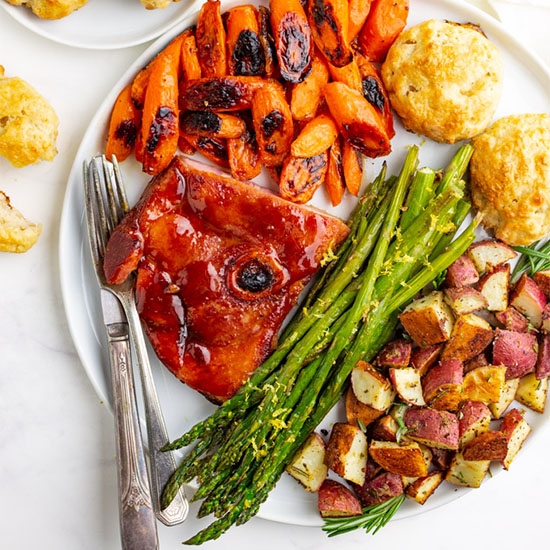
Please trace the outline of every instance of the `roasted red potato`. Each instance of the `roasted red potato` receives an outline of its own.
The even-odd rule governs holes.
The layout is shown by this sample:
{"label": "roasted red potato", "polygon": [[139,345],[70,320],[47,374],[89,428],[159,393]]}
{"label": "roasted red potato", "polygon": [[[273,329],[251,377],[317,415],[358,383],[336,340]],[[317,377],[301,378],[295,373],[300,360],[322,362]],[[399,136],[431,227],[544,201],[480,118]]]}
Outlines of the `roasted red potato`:
{"label": "roasted red potato", "polygon": [[376,109],[365,99],[361,93],[351,89],[341,82],[333,82],[326,85],[324,89],[324,95],[332,116],[337,123],[344,138],[365,155],[372,158],[389,154],[391,147],[388,135],[383,121]]}
{"label": "roasted red potato", "polygon": [[489,404],[488,406],[494,419],[499,419],[502,415],[508,408],[515,398],[516,393],[519,386],[520,378],[516,378],[505,381],[503,390],[500,398],[498,402]]}
{"label": "roasted red potato", "polygon": [[432,463],[434,467],[441,470],[445,470],[449,468],[452,458],[453,452],[449,450],[431,448],[432,456]]}
{"label": "roasted red potato", "polygon": [[472,259],[467,254],[463,254],[448,267],[447,270],[445,280],[445,286],[450,287],[462,287],[472,285],[479,281],[479,275]]}
{"label": "roasted red potato", "polygon": [[434,471],[426,476],[413,481],[407,488],[405,492],[407,497],[408,497],[423,505],[429,497],[433,494],[444,478],[444,472],[440,471]]}
{"label": "roasted red potato", "polygon": [[486,365],[475,368],[471,370],[464,376],[463,387],[463,399],[469,399],[487,404],[498,403],[501,399],[505,384],[506,373],[506,369],[501,366]]}
{"label": "roasted red potato", "polygon": [[337,206],[341,201],[345,191],[345,186],[342,161],[342,148],[340,135],[338,137],[331,147],[328,154],[328,169],[325,181],[327,191],[333,206]]}
{"label": "roasted red potato", "polygon": [[361,486],[365,481],[366,466],[368,451],[368,445],[366,436],[360,428],[344,423],[336,423],[333,427],[326,450],[325,457],[325,464],[333,471],[345,479]]}
{"label": "roasted red potato", "polygon": [[351,62],[353,58],[353,53],[348,41],[349,37],[349,21],[348,0],[309,0],[308,5],[308,17],[314,41],[317,47],[326,57],[332,64],[338,67],[343,67]]}
{"label": "roasted red potato", "polygon": [[274,42],[272,35],[269,9],[263,6],[259,6],[258,11],[259,39],[264,52],[264,65],[265,63],[264,73],[266,77],[271,78],[275,77],[278,72],[278,68],[276,62],[276,54]]}
{"label": "roasted red potato", "polygon": [[146,92],[143,110],[141,128],[141,142],[143,146],[143,171],[154,176],[164,170],[171,162],[177,150],[179,134],[178,81],[180,70],[181,44],[182,37],[180,34],[156,57],[153,63]]}
{"label": "roasted red potato", "polygon": [[548,389],[548,378],[537,379],[535,373],[531,373],[519,379],[519,383],[515,397],[519,402],[538,413],[544,413]]}
{"label": "roasted red potato", "polygon": [[504,311],[508,306],[508,293],[510,278],[510,264],[504,264],[496,267],[482,278],[479,282],[478,288],[487,301],[487,308],[491,311]]}
{"label": "roasted red potato", "polygon": [[361,504],[355,495],[345,486],[333,480],[326,480],[318,491],[318,505],[319,511],[322,517],[345,517],[358,515],[362,514],[362,509]]}
{"label": "roasted red potato", "polygon": [[387,410],[392,404],[396,394],[389,380],[370,364],[362,361],[359,361],[352,371],[351,376],[351,384],[356,397],[359,401],[376,409],[382,411]]}
{"label": "roasted red potato", "polygon": [[451,338],[446,344],[441,355],[442,360],[454,358],[464,362],[476,356],[487,348],[493,339],[493,331],[489,323],[477,315],[471,313],[457,318],[452,331]]}
{"label": "roasted red potato", "polygon": [[444,290],[445,298],[455,314],[459,316],[468,314],[481,309],[484,309],[489,305],[484,295],[479,291],[470,287],[460,287],[458,288],[449,288]]}
{"label": "roasted red potato", "polygon": [[389,368],[389,376],[395,389],[403,401],[409,404],[419,406],[423,406],[426,404],[423,395],[421,380],[421,377],[419,371],[412,367],[404,367],[400,368]]}
{"label": "roasted red potato", "polygon": [[108,136],[105,155],[110,161],[114,154],[119,162],[126,159],[130,154],[138,133],[141,117],[141,112],[135,106],[132,100],[131,93],[132,85],[127,85],[120,93],[114,105],[110,120]]}
{"label": "roasted red potato", "polygon": [[458,425],[459,431],[459,447],[461,448],[471,441],[480,434],[485,432],[489,429],[489,425],[491,420],[491,412],[487,405],[480,402],[467,400],[462,403],[459,409],[458,414],[459,421]]}
{"label": "roasted red potato", "polygon": [[390,139],[394,137],[395,133],[393,122],[393,116],[388,95],[377,68],[366,58],[360,54],[357,54],[356,57],[362,81],[362,93],[367,100],[374,108],[378,110],[384,121],[387,133]]}
{"label": "roasted red potato", "polygon": [[508,470],[513,460],[521,448],[523,443],[531,431],[530,427],[523,417],[523,414],[516,409],[513,409],[504,416],[501,426],[501,432],[505,434],[508,440],[508,444],[506,457],[502,460],[502,464],[505,469]]}
{"label": "roasted red potato", "polygon": [[523,376],[534,370],[538,356],[538,345],[536,336],[532,334],[515,332],[498,329],[497,328],[493,345],[493,364],[507,367],[506,376],[506,380]]}
{"label": "roasted red potato", "polygon": [[370,61],[377,62],[382,62],[385,58],[387,52],[397,37],[406,26],[409,10],[409,0],[373,0],[367,20],[358,37],[358,44],[362,52]]}
{"label": "roasted red potato", "polygon": [[536,378],[540,380],[549,376],[550,376],[550,335],[543,335],[540,342],[537,362],[536,367]]}
{"label": "roasted red potato", "polygon": [[343,146],[342,153],[342,163],[344,175],[345,186],[352,195],[357,196],[359,195],[363,173],[363,160],[361,154],[350,144],[346,141]]}
{"label": "roasted red potato", "polygon": [[198,51],[198,57],[203,77],[224,77],[227,73],[226,44],[226,35],[220,12],[220,2],[217,0],[207,0],[202,6],[199,15],[196,30],[196,40]]}
{"label": "roasted red potato", "polygon": [[546,333],[550,333],[550,302],[548,302],[545,307],[543,311],[542,320],[542,327],[541,325],[542,330]]}
{"label": "roasted red potato", "polygon": [[467,253],[472,260],[476,269],[480,273],[484,273],[490,271],[499,265],[503,264],[517,256],[517,253],[511,247],[500,241],[492,240],[476,241],[468,248]]}
{"label": "roasted red potato", "polygon": [[[289,105],[286,100],[283,88],[277,83],[267,83],[255,93],[252,102],[252,116],[262,163],[267,166],[276,166],[281,164],[289,151],[294,135],[294,127]],[[315,162],[306,162],[301,172],[311,164],[309,171],[313,170]],[[295,178],[296,174],[288,174]],[[294,180],[290,178],[289,183]]]}
{"label": "roasted red potato", "polygon": [[290,155],[285,159],[279,181],[279,192],[282,197],[292,202],[300,204],[306,203],[311,199],[315,192],[324,182],[328,167],[328,154],[325,152],[313,157],[307,158],[300,158]]}
{"label": "roasted red potato", "polygon": [[347,423],[355,426],[359,426],[359,420],[366,427],[384,414],[384,411],[378,410],[366,404],[360,402],[355,395],[352,387],[350,387],[346,394],[346,401],[345,405],[346,409],[346,417]]}
{"label": "roasted red potato", "polygon": [[505,329],[510,331],[517,332],[528,332],[529,326],[529,322],[525,316],[520,313],[515,309],[513,307],[509,307],[503,311],[500,311],[495,314],[496,319],[503,325]]}
{"label": "roasted red potato", "polygon": [[399,339],[388,342],[382,349],[377,356],[377,364],[381,366],[397,368],[406,367],[410,364],[412,349],[412,342],[403,339]]}
{"label": "roasted red potato", "polygon": [[291,144],[291,154],[296,157],[306,158],[318,155],[328,150],[335,141],[338,136],[338,130],[335,122],[329,114],[320,114],[306,124]]}
{"label": "roasted red potato", "polygon": [[456,359],[447,359],[432,368],[423,378],[422,383],[424,399],[429,406],[439,410],[444,410],[455,411],[462,400],[463,365],[461,361]]}
{"label": "roasted red potato", "polygon": [[261,166],[258,147],[256,140],[251,118],[247,116],[242,116],[246,127],[243,134],[239,138],[227,139],[227,145],[228,159],[233,177],[240,180],[247,180],[256,177],[261,171]]}
{"label": "roasted red potato", "polygon": [[246,129],[245,123],[240,117],[222,113],[216,113],[208,111],[185,111],[180,116],[180,126],[182,133],[207,137],[226,138],[237,138],[241,136]]}
{"label": "roasted red potato", "polygon": [[524,273],[514,288],[510,297],[510,305],[515,308],[527,317],[534,327],[539,328],[542,324],[542,316],[546,303],[546,298],[540,287],[536,284],[534,280],[529,277]]}
{"label": "roasted red potato", "polygon": [[183,83],[180,87],[180,107],[182,111],[190,110],[195,111],[199,110],[208,111],[233,111],[250,109],[255,92],[261,88],[265,82],[261,77],[228,76],[221,78],[202,78],[198,80]]}
{"label": "roasted red potato", "polygon": [[457,416],[447,411],[442,411],[425,408],[410,408],[405,411],[404,420],[408,430],[407,437],[430,447],[454,450],[458,449],[459,435],[459,423]]}
{"label": "roasted red potato", "polygon": [[212,137],[197,136],[180,133],[180,137],[186,140],[197,152],[201,153],[204,157],[225,168],[229,166],[228,159],[227,145],[226,140]]}
{"label": "roasted red potato", "polygon": [[371,6],[372,0],[349,0],[348,5],[349,18],[348,29],[348,39],[350,43],[355,39],[366,22]]}
{"label": "roasted red potato", "polygon": [[313,432],[294,456],[291,461],[286,467],[287,472],[304,486],[306,490],[313,492],[317,492],[327,477],[328,469],[324,462],[326,449],[326,446],[322,438],[317,433]]}
{"label": "roasted red potato", "polygon": [[384,415],[376,420],[373,424],[370,432],[372,439],[386,441],[397,441],[397,434],[399,427],[395,419],[390,415]]}
{"label": "roasted red potato", "polygon": [[314,46],[311,29],[303,8],[299,0],[270,0],[271,24],[281,75],[286,81],[294,83],[302,82],[310,72],[312,63]]}
{"label": "roasted red potato", "polygon": [[264,74],[265,68],[265,53],[264,48],[260,40],[258,16],[256,8],[250,5],[242,5],[229,10],[226,21],[227,33],[228,61],[229,73],[234,75],[253,76],[260,76]]}
{"label": "roasted red potato", "polygon": [[469,461],[465,460],[462,453],[456,453],[453,458],[449,469],[446,475],[445,480],[458,486],[466,487],[479,488],[489,468],[490,460],[482,461]]}
{"label": "roasted red potato", "polygon": [[421,449],[418,443],[414,442],[410,442],[405,444],[400,444],[396,442],[386,441],[378,441],[374,440],[370,442],[369,451],[369,456],[385,470],[397,474],[408,477],[423,477],[427,475],[427,466]]}
{"label": "roasted red potato", "polygon": [[382,503],[392,498],[403,494],[404,490],[402,476],[388,472],[384,472],[369,480],[368,480],[361,486],[355,487],[355,491],[364,507]]}
{"label": "roasted red potato", "polygon": [[326,61],[316,50],[313,59],[311,73],[301,82],[293,85],[290,105],[293,118],[299,121],[312,119],[316,113],[323,96],[324,86],[329,82],[329,72]]}
{"label": "roasted red potato", "polygon": [[192,80],[201,79],[202,73],[198,57],[198,52],[195,35],[195,32],[193,28],[185,30],[182,34],[181,66],[183,79]]}
{"label": "roasted red potato", "polygon": [[548,300],[550,297],[550,269],[546,269],[538,272],[534,274],[533,278],[535,282],[543,292]]}
{"label": "roasted red potato", "polygon": [[420,376],[423,376],[437,361],[440,355],[442,349],[442,345],[434,345],[424,348],[415,348],[411,354],[411,366],[413,367],[418,371]]}

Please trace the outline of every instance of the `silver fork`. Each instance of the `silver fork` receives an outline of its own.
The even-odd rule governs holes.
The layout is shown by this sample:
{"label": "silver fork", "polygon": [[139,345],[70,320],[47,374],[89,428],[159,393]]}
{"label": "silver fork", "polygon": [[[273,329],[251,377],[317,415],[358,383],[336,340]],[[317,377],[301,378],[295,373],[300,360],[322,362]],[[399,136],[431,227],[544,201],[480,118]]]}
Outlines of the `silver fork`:
{"label": "silver fork", "polygon": [[[109,291],[118,299],[126,315],[130,334],[139,368],[145,408],[145,415],[148,440],[148,451],[153,506],[157,518],[166,525],[171,526],[181,523],[186,519],[189,508],[188,502],[182,488],[169,506],[163,510],[160,509],[160,495],[163,488],[176,468],[175,460],[171,453],[164,453],[159,451],[169,440],[154,382],[143,333],[134,298],[135,274],[131,275],[122,285],[111,285],[106,282],[103,270],[103,253],[98,255],[99,269],[96,261],[96,270],[100,278],[100,286]],[[122,177],[116,158],[110,164],[104,156],[95,156],[90,164],[90,173],[85,175],[86,197],[87,209],[94,212],[101,245],[99,252],[104,252],[109,235],[129,209]]]}

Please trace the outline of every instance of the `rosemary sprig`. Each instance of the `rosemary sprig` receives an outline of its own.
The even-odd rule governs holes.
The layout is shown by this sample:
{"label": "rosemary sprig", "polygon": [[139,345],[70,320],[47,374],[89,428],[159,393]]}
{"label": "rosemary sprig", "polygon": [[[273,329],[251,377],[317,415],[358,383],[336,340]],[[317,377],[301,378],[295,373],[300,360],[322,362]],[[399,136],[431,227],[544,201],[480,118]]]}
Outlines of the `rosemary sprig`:
{"label": "rosemary sprig", "polygon": [[405,495],[401,494],[382,503],[363,508],[363,514],[356,516],[336,518],[325,518],[325,524],[322,529],[331,537],[346,533],[360,528],[364,529],[368,533],[376,534],[380,529],[386,525],[395,514],[405,499]]}
{"label": "rosemary sprig", "polygon": [[511,247],[516,251],[522,254],[513,271],[512,276],[512,281],[517,280],[522,273],[529,271],[529,275],[533,275],[540,270],[550,269],[550,240],[541,245],[541,241],[537,241],[528,247],[522,246]]}

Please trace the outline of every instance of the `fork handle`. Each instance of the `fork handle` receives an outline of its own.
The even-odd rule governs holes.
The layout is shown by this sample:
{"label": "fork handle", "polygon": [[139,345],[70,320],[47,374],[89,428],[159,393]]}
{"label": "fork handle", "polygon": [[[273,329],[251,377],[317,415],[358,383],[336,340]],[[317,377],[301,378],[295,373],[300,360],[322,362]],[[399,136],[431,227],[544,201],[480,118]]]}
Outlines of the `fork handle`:
{"label": "fork handle", "polygon": [[130,359],[131,360],[127,325],[123,323],[107,326],[115,413],[115,437],[117,454],[121,540],[123,550],[158,550],[158,541],[155,515],[152,505],[147,472],[136,404],[136,399]]}
{"label": "fork handle", "polygon": [[168,527],[182,523],[188,515],[189,506],[182,487],[178,492],[168,507],[163,510],[160,509],[160,494],[177,467],[174,457],[171,452],[161,452],[160,449],[169,442],[167,431],[155,386],[141,323],[133,297],[126,298],[121,301],[127,317],[136,358],[140,372],[148,438],[151,490],[154,510],[158,519]]}

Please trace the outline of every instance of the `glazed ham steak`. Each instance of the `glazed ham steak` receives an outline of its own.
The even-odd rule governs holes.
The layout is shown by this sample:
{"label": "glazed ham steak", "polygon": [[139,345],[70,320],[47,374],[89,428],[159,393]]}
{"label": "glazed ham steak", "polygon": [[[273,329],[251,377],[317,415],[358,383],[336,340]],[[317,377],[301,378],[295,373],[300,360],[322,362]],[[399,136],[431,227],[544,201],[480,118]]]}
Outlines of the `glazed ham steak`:
{"label": "glazed ham steak", "polygon": [[176,157],[166,171],[152,180],[139,201],[114,231],[107,246],[104,268],[109,283],[121,283],[137,268],[136,298],[139,312],[149,338],[160,360],[181,380],[216,403],[230,398],[275,347],[279,329],[304,287],[319,268],[321,258],[330,248],[334,249],[348,234],[348,227],[339,219],[284,200],[259,187],[237,181],[217,169],[192,160]]}

